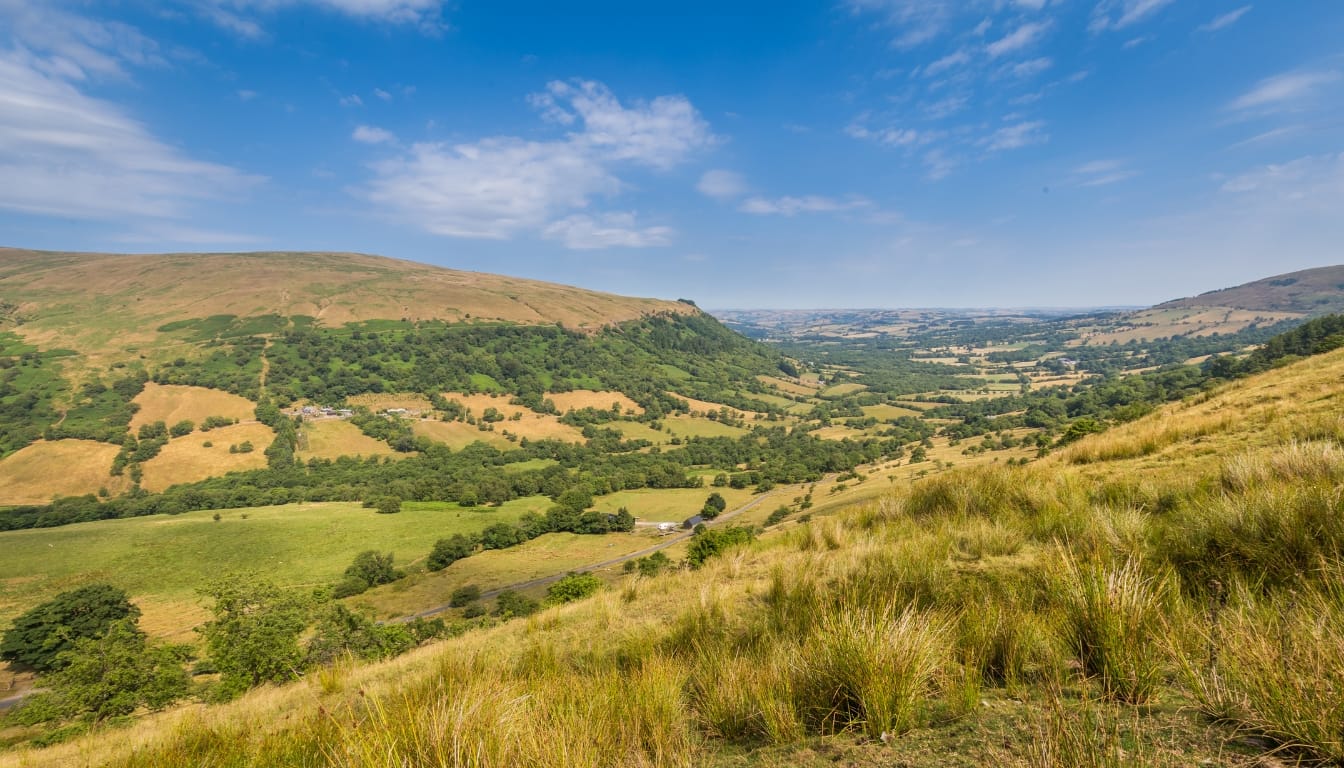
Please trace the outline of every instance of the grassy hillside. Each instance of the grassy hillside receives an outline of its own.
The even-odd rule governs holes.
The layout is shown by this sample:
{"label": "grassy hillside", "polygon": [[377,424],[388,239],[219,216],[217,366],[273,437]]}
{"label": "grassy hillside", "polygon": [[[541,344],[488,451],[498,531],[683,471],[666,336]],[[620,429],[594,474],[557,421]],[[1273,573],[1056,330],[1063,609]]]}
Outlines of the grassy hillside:
{"label": "grassy hillside", "polygon": [[1192,297],[1175,300],[1158,305],[1155,310],[1201,307],[1217,307],[1265,313],[1296,313],[1304,315],[1318,315],[1344,311],[1344,264],[1306,270],[1270,277],[1233,287],[1212,291]]}
{"label": "grassy hillside", "polygon": [[[271,318],[283,329],[291,316],[308,317],[318,326],[339,327],[346,323],[385,320],[499,321],[532,324],[557,324],[591,330],[658,312],[690,313],[696,310],[679,302],[629,298],[532,280],[456,270],[363,254],[291,252],[269,253],[123,255],[0,249],[0,327],[15,327],[28,342],[41,347],[69,347],[95,359],[112,362],[145,353],[160,354],[158,347],[178,340],[157,329],[166,324],[193,318]],[[275,330],[258,321],[252,332]]]}
{"label": "grassy hillside", "polygon": [[792,523],[693,569],[653,577],[623,576],[592,600],[473,631],[377,666],[336,665],[292,686],[262,689],[221,707],[179,709],[150,716],[111,739],[100,733],[45,750],[5,755],[0,765],[551,766],[1001,765],[1006,766],[1261,766],[1344,760],[1340,659],[1344,654],[1344,603],[1339,592],[1344,556],[1344,418],[1344,350],[1336,350],[1222,387],[1077,444],[1043,463],[945,472],[832,515]]}

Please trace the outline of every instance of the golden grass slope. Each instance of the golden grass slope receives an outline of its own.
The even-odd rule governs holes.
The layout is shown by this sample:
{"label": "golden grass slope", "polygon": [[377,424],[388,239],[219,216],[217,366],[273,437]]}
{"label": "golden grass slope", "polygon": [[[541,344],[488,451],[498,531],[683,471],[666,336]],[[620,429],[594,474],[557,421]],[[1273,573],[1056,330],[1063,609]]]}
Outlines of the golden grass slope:
{"label": "golden grass slope", "polygon": [[[274,432],[267,426],[258,422],[218,428],[205,433],[196,432],[186,436],[172,439],[157,456],[143,464],[142,486],[149,491],[161,491],[175,484],[194,482],[233,471],[262,468],[268,464],[264,452],[274,438]],[[250,441],[253,450],[245,453],[230,452],[230,446],[239,446]]]}
{"label": "golden grass slope", "polygon": [[105,486],[112,494],[126,489],[127,481],[123,478],[114,478],[109,475],[112,462],[119,451],[119,446],[95,441],[67,439],[55,441],[39,441],[0,460],[0,505],[45,504],[57,496],[72,496],[94,493]]}
{"label": "golden grass slope", "polygon": [[163,385],[147,381],[142,392],[132,401],[141,407],[130,422],[131,429],[136,430],[141,425],[161,421],[170,426],[184,420],[190,420],[199,427],[208,416],[220,416],[242,421],[254,419],[255,404],[245,398],[219,390],[193,386],[173,385]]}
{"label": "golden grass slope", "polygon": [[330,418],[305,421],[299,433],[299,447],[296,457],[305,461],[310,458],[334,459],[343,456],[359,456],[364,457],[398,455],[387,443],[370,437],[362,433],[358,427],[346,420]]}
{"label": "golden grass slope", "polygon": [[23,324],[13,328],[30,342],[44,348],[65,347],[89,354],[124,358],[128,351],[156,345],[162,340],[155,328],[172,321],[229,314],[244,317],[272,314],[313,316],[324,326],[378,319],[501,321],[532,324],[563,323],[566,327],[591,330],[657,312],[696,313],[697,309],[681,302],[625,297],[526,279],[455,270],[376,256],[345,253],[298,252],[123,255],[40,251],[0,248],[0,300],[16,305]]}

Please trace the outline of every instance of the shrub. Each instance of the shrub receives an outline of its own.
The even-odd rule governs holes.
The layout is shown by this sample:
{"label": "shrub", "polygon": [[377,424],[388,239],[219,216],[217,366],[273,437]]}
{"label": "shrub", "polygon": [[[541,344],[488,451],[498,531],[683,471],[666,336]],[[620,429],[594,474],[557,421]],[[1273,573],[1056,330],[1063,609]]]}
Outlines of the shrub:
{"label": "shrub", "polygon": [[504,590],[497,595],[496,600],[495,615],[504,618],[530,616],[540,608],[540,603],[513,590]]}
{"label": "shrub", "polygon": [[601,582],[598,577],[590,573],[575,573],[571,572],[550,586],[547,591],[547,602],[551,604],[563,604],[588,597],[596,593],[601,588]]}
{"label": "shrub", "polygon": [[442,570],[458,560],[468,557],[474,552],[476,541],[462,534],[455,534],[451,537],[437,540],[427,559],[427,567],[430,572]]}
{"label": "shrub", "polygon": [[140,615],[139,609],[131,604],[125,592],[108,584],[94,584],[63,593],[19,616],[0,641],[0,658],[39,671],[49,671],[60,668],[64,663],[58,656],[63,652],[73,650],[76,641],[101,637],[115,621],[136,618]]}
{"label": "shrub", "polygon": [[464,585],[455,589],[452,593],[450,601],[450,606],[454,608],[460,608],[479,601],[481,597],[481,591],[479,587],[475,585]]}

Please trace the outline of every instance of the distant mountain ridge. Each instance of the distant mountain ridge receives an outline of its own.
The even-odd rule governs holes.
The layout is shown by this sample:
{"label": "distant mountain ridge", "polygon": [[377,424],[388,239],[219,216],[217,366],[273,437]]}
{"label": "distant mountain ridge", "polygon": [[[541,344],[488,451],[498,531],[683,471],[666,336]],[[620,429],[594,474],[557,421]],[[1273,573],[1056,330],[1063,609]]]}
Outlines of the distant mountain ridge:
{"label": "distant mountain ridge", "polygon": [[1344,264],[1304,270],[1265,278],[1240,285],[1158,304],[1154,309],[1172,309],[1202,307],[1222,307],[1252,311],[1298,313],[1311,316],[1340,312],[1344,312]]}

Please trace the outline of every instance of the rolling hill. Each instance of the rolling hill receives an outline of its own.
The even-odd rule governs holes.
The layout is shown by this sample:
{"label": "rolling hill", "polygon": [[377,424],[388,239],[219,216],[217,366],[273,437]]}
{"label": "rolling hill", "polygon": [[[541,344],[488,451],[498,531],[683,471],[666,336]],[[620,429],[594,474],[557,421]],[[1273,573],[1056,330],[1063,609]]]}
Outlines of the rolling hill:
{"label": "rolling hill", "polygon": [[1344,265],[1335,265],[1272,276],[1237,286],[1207,292],[1197,296],[1173,300],[1157,305],[1154,309],[1218,308],[1267,313],[1290,313],[1313,316],[1344,311]]}

